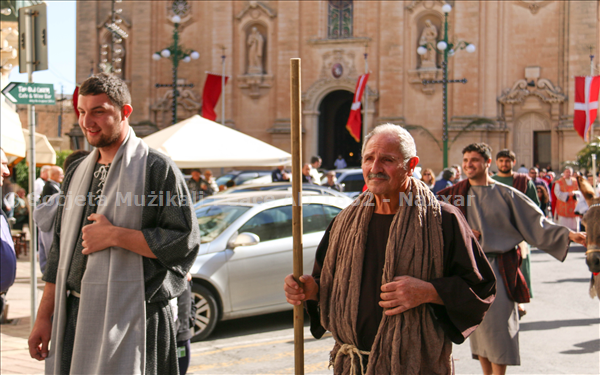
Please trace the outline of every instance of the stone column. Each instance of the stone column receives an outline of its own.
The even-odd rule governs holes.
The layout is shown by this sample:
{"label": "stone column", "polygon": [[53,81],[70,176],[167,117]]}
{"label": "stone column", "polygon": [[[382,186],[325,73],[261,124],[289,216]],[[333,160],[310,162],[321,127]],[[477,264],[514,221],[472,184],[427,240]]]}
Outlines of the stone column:
{"label": "stone column", "polygon": [[319,149],[319,111],[304,111],[303,114],[302,123],[305,133],[303,137],[304,148],[303,153],[304,151],[303,157],[304,161],[308,161],[313,155],[318,155]]}

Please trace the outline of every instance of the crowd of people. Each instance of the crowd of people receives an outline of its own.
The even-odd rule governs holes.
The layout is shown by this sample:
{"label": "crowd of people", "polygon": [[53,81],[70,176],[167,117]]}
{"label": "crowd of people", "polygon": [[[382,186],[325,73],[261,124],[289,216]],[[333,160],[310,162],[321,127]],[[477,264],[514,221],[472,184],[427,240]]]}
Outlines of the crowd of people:
{"label": "crowd of people", "polygon": [[[463,343],[469,336],[472,356],[480,362],[484,374],[504,374],[508,365],[520,365],[518,309],[533,296],[526,262],[528,243],[564,262],[571,242],[585,245],[586,234],[577,231],[581,199],[580,180],[568,166],[559,177],[537,167],[515,172],[516,154],[506,149],[495,154],[496,174],[491,173],[492,150],[486,143],[473,143],[462,149],[463,161],[435,175],[431,169],[423,168],[420,179],[411,178],[419,162],[415,142],[407,130],[394,124],[379,125],[365,137],[362,152],[362,171],[368,190],[334,218],[317,250],[313,273],[296,280],[290,274],[283,280],[286,300],[295,306],[305,302],[311,321],[311,331],[317,339],[330,330],[335,342],[329,357],[335,374],[455,374],[451,343]],[[210,170],[193,170],[188,182],[170,158],[148,147],[130,127],[131,97],[125,81],[103,72],[88,78],[79,89],[79,125],[94,151],[70,154],[62,168],[45,168],[35,186],[41,203],[33,214],[40,229],[40,259],[44,251],[43,278],[45,285],[36,320],[28,341],[30,357],[46,362],[46,373],[150,374],[185,374],[190,361],[190,328],[194,316],[189,272],[199,252],[201,237],[192,205],[182,203],[189,198],[194,202],[220,190]],[[1,217],[2,231],[2,298],[14,280],[16,258],[3,209]],[[301,168],[303,183],[322,184],[321,157],[315,156]],[[140,197],[157,196],[160,191],[170,204],[138,204]],[[272,181],[289,181],[289,174],[282,165],[272,172]],[[341,191],[333,171],[326,172],[326,186]],[[7,160],[3,150],[0,187],[8,175]],[[15,211],[23,192],[3,207]]]}
{"label": "crowd of people", "polygon": [[[557,176],[550,166],[541,169],[537,166],[533,166],[527,169],[523,164],[514,172],[517,156],[511,150],[505,149],[496,154],[495,161],[497,172],[489,171],[489,176],[499,182],[512,186],[512,178],[525,178],[527,182],[527,188],[524,192],[540,209],[546,217],[573,230],[580,230],[580,219],[587,210],[587,204],[579,186],[579,180],[584,178],[582,172],[574,172],[573,168],[568,166],[563,169],[562,173]],[[441,190],[455,185],[464,179],[459,165],[454,165],[443,170],[436,176],[432,168],[425,168],[421,170],[421,180],[431,189],[434,194],[438,194]],[[593,187],[593,177],[591,173],[587,173],[585,178]],[[600,183],[597,182],[596,191],[600,193]]]}
{"label": "crowd of people", "polygon": [[[339,192],[343,192],[343,186],[337,182],[337,179],[335,170],[326,171],[325,175],[327,180],[323,181],[323,174],[319,170],[322,165],[322,158],[319,156],[312,156],[309,163],[304,163],[301,170],[302,176],[302,184],[308,184],[321,185],[330,188]],[[285,170],[285,166],[281,165],[272,171],[271,178],[272,176],[272,182],[291,182],[291,174]],[[335,163],[337,169],[341,169],[347,166],[345,161],[340,154]]]}

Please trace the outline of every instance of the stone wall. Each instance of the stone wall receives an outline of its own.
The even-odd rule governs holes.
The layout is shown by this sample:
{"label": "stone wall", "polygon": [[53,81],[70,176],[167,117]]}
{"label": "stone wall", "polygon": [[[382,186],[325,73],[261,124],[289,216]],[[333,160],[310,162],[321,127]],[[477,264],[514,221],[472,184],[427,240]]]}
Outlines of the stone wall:
{"label": "stone wall", "polygon": [[[225,52],[225,72],[230,78],[225,88],[225,119],[221,119],[221,101],[216,104],[217,121],[288,151],[290,114],[289,83],[290,58],[302,58],[303,128],[303,145],[306,158],[319,152],[319,126],[332,126],[319,123],[319,107],[326,95],[337,90],[354,91],[357,77],[365,71],[364,52],[368,53],[369,95],[367,117],[370,128],[381,123],[390,122],[408,126],[415,137],[423,166],[441,170],[442,152],[438,145],[442,135],[442,112],[443,94],[441,85],[422,85],[422,79],[442,79],[439,58],[436,67],[425,70],[416,51],[426,19],[438,26],[438,41],[443,36],[443,1],[353,1],[353,36],[346,39],[328,39],[328,1],[188,1],[181,25],[181,44],[200,53],[200,59],[181,64],[178,73],[181,83],[193,83],[194,87],[186,90],[178,111],[180,120],[199,112],[206,72],[222,73],[221,56]],[[589,45],[600,51],[599,1],[451,1],[453,8],[448,17],[450,24],[449,36],[452,41],[465,40],[477,46],[474,54],[459,50],[449,60],[449,79],[467,79],[468,84],[454,83],[448,86],[449,163],[460,163],[462,147],[473,141],[488,142],[495,150],[506,147],[515,149],[521,159],[533,163],[532,137],[535,131],[551,132],[552,166],[557,169],[585,145],[572,129],[574,76],[589,74]],[[169,88],[156,88],[155,83],[172,83],[172,64],[168,59],[152,60],[151,55],[172,43],[172,1],[123,1],[121,18],[129,30],[125,75],[133,96],[133,124],[148,121],[162,128],[171,124]],[[99,48],[104,22],[109,13],[109,1],[78,1],[77,80],[82,82],[93,69],[98,72]],[[248,37],[253,28],[257,29],[264,41],[262,74],[249,73]],[[471,120],[486,118],[491,124],[463,129]],[[334,77],[332,70],[338,63],[342,67],[340,77]]]}
{"label": "stone wall", "polygon": [[[65,96],[65,100],[60,102],[60,95],[57,95],[57,105],[39,105],[35,106],[36,120],[36,133],[44,134],[55,150],[59,151],[72,149],[71,140],[68,134],[74,126],[77,126],[78,121],[76,117],[70,97]],[[28,129],[27,105],[17,105],[17,111],[23,128]],[[62,123],[60,135],[59,134],[59,117],[61,114],[61,106],[62,108]]]}

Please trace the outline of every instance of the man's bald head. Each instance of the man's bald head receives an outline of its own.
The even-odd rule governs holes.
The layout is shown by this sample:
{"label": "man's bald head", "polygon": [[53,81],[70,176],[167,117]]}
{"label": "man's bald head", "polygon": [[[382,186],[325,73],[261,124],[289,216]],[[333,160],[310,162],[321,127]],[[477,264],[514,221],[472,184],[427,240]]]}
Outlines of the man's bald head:
{"label": "man's bald head", "polygon": [[48,180],[48,174],[52,166],[46,165],[45,165],[41,167],[40,174],[40,179],[41,177],[44,181]]}
{"label": "man's bald head", "polygon": [[62,183],[64,176],[63,169],[60,167],[56,166],[52,166],[50,169],[49,174],[49,179],[59,183]]}

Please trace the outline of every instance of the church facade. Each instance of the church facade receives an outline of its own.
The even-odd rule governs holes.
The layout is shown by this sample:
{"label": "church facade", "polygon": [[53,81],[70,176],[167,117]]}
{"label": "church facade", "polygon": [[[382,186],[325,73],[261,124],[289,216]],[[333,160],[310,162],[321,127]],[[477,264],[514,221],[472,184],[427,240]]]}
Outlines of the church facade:
{"label": "church facade", "polygon": [[[448,15],[448,39],[458,46],[462,40],[475,46],[473,54],[458,48],[448,59],[448,80],[466,79],[466,83],[449,83],[447,95],[449,164],[461,163],[461,149],[471,142],[487,142],[496,151],[505,147],[516,151],[518,165],[560,168],[568,161],[575,160],[577,152],[585,145],[573,129],[574,76],[590,75],[590,51],[600,51],[600,9],[598,1],[439,1],[429,0],[401,1],[228,1],[126,1],[114,3],[110,1],[82,1],[77,3],[77,82],[81,82],[113,60],[115,72],[127,81],[132,93],[134,111],[131,122],[145,129],[161,129],[171,124],[173,88],[163,86],[173,83],[172,62],[168,59],[153,60],[152,55],[173,44],[173,16],[179,16],[178,38],[184,49],[199,51],[199,59],[180,63],[177,72],[178,91],[177,120],[201,113],[202,91],[207,72],[219,74],[224,70],[229,79],[224,90],[224,119],[221,100],[216,105],[217,121],[285,150],[290,151],[290,58],[301,57],[303,155],[307,161],[313,154],[322,156],[325,168],[331,168],[336,157],[341,154],[350,165],[359,166],[362,143],[354,140],[345,128],[358,77],[367,70],[370,74],[366,89],[366,109],[367,129],[387,122],[406,126],[415,138],[422,166],[439,171],[442,167],[442,147],[444,94],[442,84],[423,84],[423,80],[442,80],[442,55],[432,48],[421,56],[416,51],[423,43],[434,47],[444,36],[444,4],[453,6]],[[112,16],[128,37],[115,41],[107,25],[113,22]],[[115,14],[114,5],[123,10]]]}

